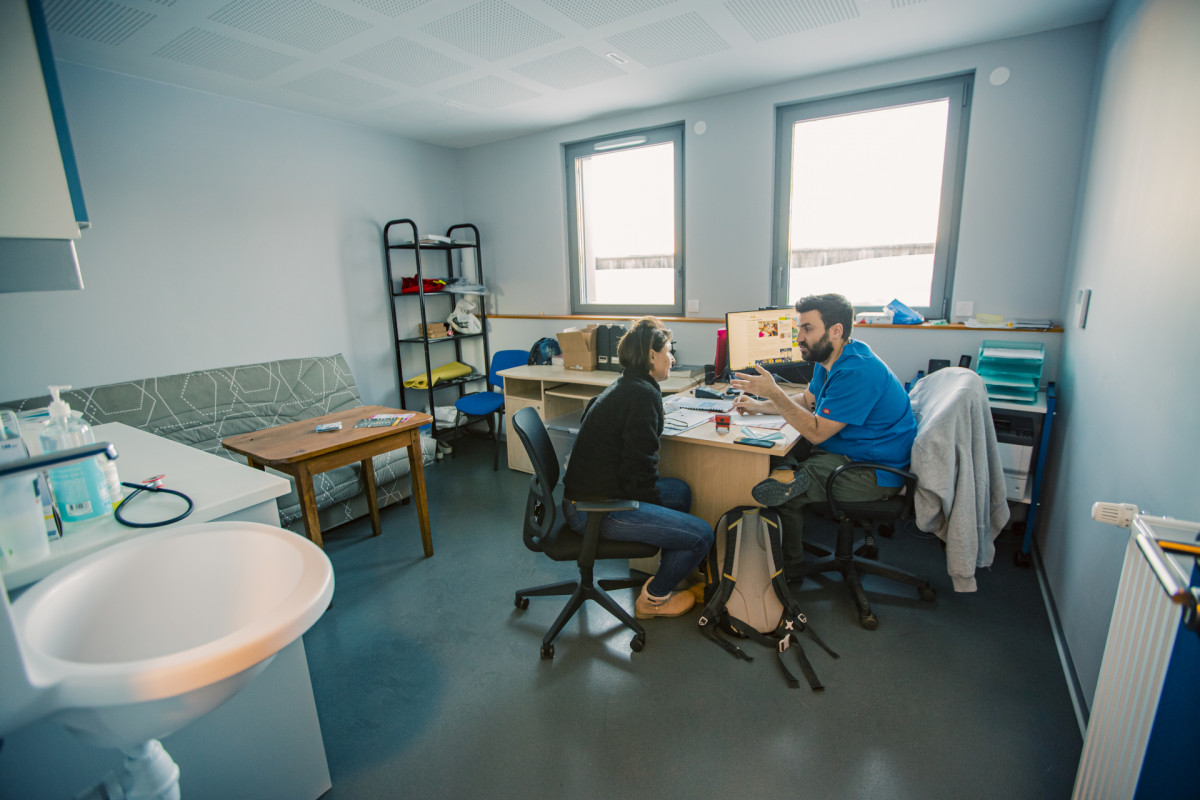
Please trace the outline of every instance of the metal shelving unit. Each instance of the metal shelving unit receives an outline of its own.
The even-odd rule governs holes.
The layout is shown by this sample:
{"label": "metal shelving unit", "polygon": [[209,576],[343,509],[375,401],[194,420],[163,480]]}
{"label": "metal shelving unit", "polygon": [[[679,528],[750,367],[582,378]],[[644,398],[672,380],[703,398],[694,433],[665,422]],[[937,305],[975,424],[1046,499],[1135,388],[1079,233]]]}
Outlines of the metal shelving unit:
{"label": "metal shelving unit", "polygon": [[[469,334],[454,333],[446,337],[430,338],[419,334],[427,329],[432,311],[435,321],[442,322],[454,310],[458,295],[448,291],[425,292],[425,279],[468,278],[463,274],[462,251],[473,253],[477,283],[484,283],[479,231],[473,224],[459,224],[448,227],[445,235],[451,242],[423,241],[417,224],[408,218],[387,222],[383,237],[394,346],[401,408],[409,408],[405,381],[421,373],[405,374],[404,349],[420,346],[423,356],[424,374],[431,375],[434,368],[452,360],[466,364],[463,354],[464,341],[482,339],[483,365],[472,365],[471,375],[441,380],[425,389],[407,390],[425,392],[430,413],[435,409],[435,393],[453,388],[461,398],[470,384],[486,380],[486,370],[491,361],[487,330],[486,295],[478,295],[479,315],[482,326],[481,333]],[[416,280],[416,292],[401,292],[402,278],[413,277],[413,273],[397,274],[397,254],[410,253]],[[411,301],[416,301],[420,320],[416,335],[401,335],[400,325],[411,322],[411,314],[398,312],[398,306],[411,306]],[[433,359],[431,352],[453,342],[454,358]],[[436,438],[440,432],[436,417],[432,425],[432,435]],[[444,264],[444,270],[437,269],[437,262]],[[428,264],[423,262],[423,256],[430,257]]]}

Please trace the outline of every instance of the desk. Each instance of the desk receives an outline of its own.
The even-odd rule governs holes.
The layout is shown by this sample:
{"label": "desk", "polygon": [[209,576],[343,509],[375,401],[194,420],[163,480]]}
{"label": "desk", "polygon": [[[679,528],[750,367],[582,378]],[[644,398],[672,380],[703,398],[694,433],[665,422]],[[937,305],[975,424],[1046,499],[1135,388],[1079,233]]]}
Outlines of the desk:
{"label": "desk", "polygon": [[[234,520],[279,525],[276,498],[289,492],[288,482],[282,477],[253,471],[240,464],[121,423],[104,423],[91,428],[98,442],[111,441],[118,450],[117,469],[123,480],[133,482],[158,474],[165,474],[165,486],[185,493],[193,499],[194,511],[181,524]],[[159,530],[130,528],[120,525],[110,514],[99,518],[64,524],[64,536],[50,541],[50,556],[34,562],[13,567],[0,560],[0,570],[10,591],[26,586],[83,557],[112,545]],[[173,517],[181,511],[182,501],[170,496],[145,493],[132,503],[126,514],[132,521],[148,521]]]}
{"label": "desk", "polygon": [[[504,370],[499,373],[504,379],[505,413],[509,418],[523,407],[534,407],[543,421],[555,418],[586,406],[588,401],[599,394],[620,376],[619,372],[600,370],[585,371],[571,370],[556,365],[523,365]],[[518,438],[514,436],[507,439],[507,455],[509,468],[531,474],[534,470]],[[674,375],[661,385],[662,394],[671,394],[686,390],[699,383],[699,378]]]}
{"label": "desk", "polygon": [[[382,533],[376,494],[375,474],[372,457],[407,445],[410,472],[425,556],[431,558],[433,551],[418,429],[433,421],[430,415],[377,406],[362,406],[257,431],[228,437],[222,441],[222,447],[247,457],[249,465],[263,471],[267,465],[295,478],[306,532],[311,541],[323,547],[313,481],[314,474],[359,462],[365,486],[374,536]],[[354,428],[358,421],[376,414],[401,414],[412,413],[409,419],[393,427]],[[315,426],[336,422],[342,423],[342,430],[318,433]]]}
{"label": "desk", "polygon": [[[1021,567],[1030,567],[1032,544],[1038,513],[1042,504],[1041,491],[1053,420],[1056,414],[1057,394],[1055,383],[1051,381],[1045,389],[1040,391],[1035,404],[1020,404],[1003,401],[991,401],[990,405],[1005,468],[1009,502],[1027,506],[1024,521],[1016,523],[1024,527],[1022,548],[1014,554],[1014,562]],[[1022,422],[1026,423],[1023,431],[1013,434]]]}
{"label": "desk", "polygon": [[[800,436],[789,424],[782,429],[783,440],[770,449],[734,444],[739,435],[737,423],[729,433],[717,433],[715,425],[710,421],[678,434],[665,434],[661,437],[659,471],[662,476],[685,479],[694,492],[692,513],[714,525],[725,512],[739,505],[758,505],[749,493],[753,486],[770,475],[770,456],[786,454]],[[606,371],[578,372],[551,366],[522,366],[503,371],[507,415],[527,406],[535,407],[544,421],[579,409],[617,378],[619,373]],[[531,473],[533,469],[518,438],[514,436],[508,439],[509,468]],[[661,386],[665,394],[694,391],[699,379],[672,377]]]}

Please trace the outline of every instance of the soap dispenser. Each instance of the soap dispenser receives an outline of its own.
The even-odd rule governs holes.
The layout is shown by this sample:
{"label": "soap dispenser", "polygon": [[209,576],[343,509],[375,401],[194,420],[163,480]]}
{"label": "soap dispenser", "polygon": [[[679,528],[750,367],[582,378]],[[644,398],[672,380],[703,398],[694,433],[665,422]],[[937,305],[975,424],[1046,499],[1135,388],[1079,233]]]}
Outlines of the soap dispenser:
{"label": "soap dispenser", "polygon": [[[97,457],[83,461],[54,468],[48,471],[50,485],[60,517],[66,523],[96,518],[112,512],[113,507],[104,471]],[[95,439],[90,427],[80,419],[73,417],[68,403],[60,399],[60,391],[71,386],[49,386],[52,401],[49,407],[50,420],[38,435],[43,452],[49,453],[94,443]]]}

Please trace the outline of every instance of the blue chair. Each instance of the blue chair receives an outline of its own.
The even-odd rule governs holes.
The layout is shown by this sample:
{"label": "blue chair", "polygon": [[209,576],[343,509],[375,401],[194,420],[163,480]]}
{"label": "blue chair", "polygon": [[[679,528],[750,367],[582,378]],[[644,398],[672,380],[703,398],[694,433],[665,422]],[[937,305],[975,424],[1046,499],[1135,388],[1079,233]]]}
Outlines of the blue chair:
{"label": "blue chair", "polygon": [[[488,390],[464,395],[455,402],[456,414],[455,425],[456,431],[461,425],[469,425],[479,421],[487,420],[489,433],[495,444],[494,470],[498,470],[500,449],[498,433],[499,424],[493,424],[493,415],[502,414],[504,409],[503,378],[497,373],[515,366],[525,365],[528,361],[528,350],[500,350],[493,355],[488,376]],[[495,387],[501,391],[493,391],[491,387]]]}

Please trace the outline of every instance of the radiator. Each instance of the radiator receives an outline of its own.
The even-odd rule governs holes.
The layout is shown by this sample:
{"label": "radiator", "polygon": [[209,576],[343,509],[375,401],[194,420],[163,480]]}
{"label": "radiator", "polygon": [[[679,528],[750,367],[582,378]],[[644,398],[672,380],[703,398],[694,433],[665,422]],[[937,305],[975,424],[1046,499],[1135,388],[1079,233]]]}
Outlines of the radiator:
{"label": "radiator", "polygon": [[[1139,528],[1165,540],[1194,541],[1196,525],[1161,518],[1138,516],[1131,531],[1073,795],[1074,800],[1116,800],[1160,796],[1164,781],[1173,782],[1177,777],[1159,773],[1163,758],[1147,759],[1153,742],[1170,747],[1178,704],[1195,702],[1182,695],[1193,694],[1197,675],[1195,664],[1181,664],[1176,656],[1195,661],[1197,633],[1183,626],[1181,608],[1188,602],[1178,597],[1174,603],[1149,559],[1156,557],[1137,542]],[[1186,589],[1192,571],[1192,557],[1176,559]],[[1190,780],[1191,763],[1186,761],[1178,766]],[[1164,696],[1164,685],[1177,687],[1170,696]],[[1194,706],[1184,713],[1189,722],[1197,710]],[[1168,671],[1176,673],[1177,681],[1167,683]],[[1153,762],[1154,775],[1147,775],[1147,767]]]}

